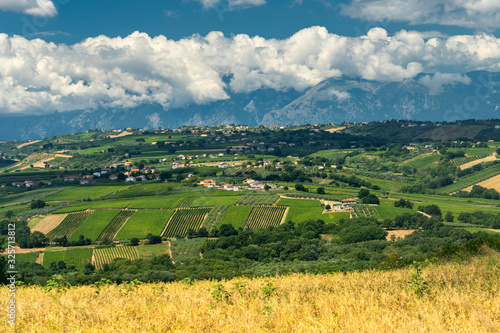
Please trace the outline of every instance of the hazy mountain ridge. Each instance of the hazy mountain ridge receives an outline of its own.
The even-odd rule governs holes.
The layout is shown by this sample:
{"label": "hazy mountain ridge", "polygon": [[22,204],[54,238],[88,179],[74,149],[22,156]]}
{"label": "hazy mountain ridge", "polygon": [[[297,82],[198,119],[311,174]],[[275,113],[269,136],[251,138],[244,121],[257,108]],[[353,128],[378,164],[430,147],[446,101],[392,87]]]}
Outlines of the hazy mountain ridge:
{"label": "hazy mountain ridge", "polygon": [[132,109],[105,109],[76,111],[35,116],[16,116],[6,115],[0,116],[0,139],[36,139],[61,134],[85,131],[89,129],[111,129],[131,127],[140,128],[174,128],[184,125],[195,125],[244,124],[253,126],[260,125],[298,125],[306,123],[340,123],[346,121],[370,121],[388,119],[408,119],[438,121],[451,121],[474,118],[500,118],[500,96],[497,91],[500,84],[500,73],[478,72],[466,73],[470,80],[469,84],[459,82],[437,85],[433,90],[423,83],[424,74],[401,82],[382,82],[357,79],[330,79],[302,92],[292,91],[259,90],[248,94],[227,92],[231,98],[206,105],[192,105],[188,107],[166,110],[156,105],[147,105]]}

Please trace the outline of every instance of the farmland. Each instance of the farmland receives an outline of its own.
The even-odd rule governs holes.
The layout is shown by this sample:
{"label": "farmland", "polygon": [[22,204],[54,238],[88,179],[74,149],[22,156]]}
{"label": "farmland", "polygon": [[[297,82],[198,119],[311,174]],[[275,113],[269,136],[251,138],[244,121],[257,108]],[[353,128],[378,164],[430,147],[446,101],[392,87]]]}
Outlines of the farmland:
{"label": "farmland", "polygon": [[196,231],[200,229],[207,215],[211,209],[209,208],[190,208],[186,209],[177,209],[170,220],[163,233],[162,236],[173,238],[182,237],[186,236],[189,229]]}
{"label": "farmland", "polygon": [[231,205],[235,204],[239,201],[240,197],[238,196],[204,196],[202,197],[196,197],[194,201],[190,203],[191,208],[192,207],[204,207],[220,205]]}
{"label": "farmland", "polygon": [[77,240],[80,235],[82,235],[86,238],[89,238],[93,241],[97,240],[103,231],[107,226],[121,211],[119,210],[96,210],[73,233],[69,239],[71,241]]}
{"label": "farmland", "polygon": [[139,259],[139,255],[137,250],[135,247],[125,246],[119,247],[105,248],[99,249],[95,249],[93,253],[94,259],[93,263],[98,269],[102,269],[105,264],[110,264],[114,259],[121,258],[131,260]]}
{"label": "farmland", "polygon": [[45,251],[43,259],[43,267],[49,268],[53,262],[57,264],[61,261],[63,261],[68,265],[75,265],[78,269],[82,269],[86,264],[91,263],[93,249],[89,248],[80,248],[78,249],[71,249],[56,251]]}
{"label": "farmland", "polygon": [[32,232],[37,231],[39,231],[45,234],[49,233],[52,230],[60,224],[67,216],[67,214],[52,214],[54,215],[49,215],[42,218],[41,219],[35,226],[31,227],[32,228]]}
{"label": "farmland", "polygon": [[467,156],[465,157],[455,158],[449,161],[458,167],[483,158],[486,156]]}
{"label": "farmland", "polygon": [[225,212],[230,206],[231,205],[217,205],[212,208],[206,218],[202,226],[204,228],[208,231],[210,231],[216,228],[219,224]]}
{"label": "farmland", "polygon": [[112,219],[111,221],[102,232],[97,239],[98,241],[107,240],[112,240],[120,229],[126,222],[126,221],[136,212],[132,210],[123,210]]}
{"label": "farmland", "polygon": [[154,256],[158,256],[166,254],[170,254],[170,249],[168,245],[163,243],[161,244],[149,245],[141,246],[137,246],[136,248],[139,254],[139,258],[144,258]]}
{"label": "farmland", "polygon": [[94,211],[83,211],[81,212],[71,213],[67,215],[61,223],[46,235],[52,239],[57,238],[65,236],[68,238],[80,227],[93,212]]}
{"label": "farmland", "polygon": [[68,189],[51,196],[46,200],[50,201],[73,200],[79,200],[89,198],[93,200],[125,189],[129,188],[129,186],[120,185],[114,186],[101,186],[89,185],[91,186],[80,187],[76,187]]}
{"label": "farmland", "polygon": [[252,194],[250,195],[245,195],[240,198],[238,202],[238,204],[247,205],[271,205],[275,204],[279,197],[276,195]]}
{"label": "farmland", "polygon": [[284,217],[287,208],[282,206],[255,206],[252,210],[244,227],[244,228],[249,229],[266,228],[270,226],[276,226],[280,225]]}
{"label": "farmland", "polygon": [[253,208],[253,206],[231,206],[225,211],[219,224],[219,226],[223,224],[229,224],[233,225],[236,229],[244,227]]}
{"label": "farmland", "polygon": [[154,235],[160,235],[174,211],[171,209],[167,209],[163,210],[140,210],[133,214],[118,233],[116,239],[122,240],[123,239],[130,239],[135,237],[140,238],[145,238],[150,233]]}
{"label": "farmland", "polygon": [[[496,191],[500,191],[500,174],[495,176],[494,176],[478,183],[474,185],[478,185],[488,189],[495,189]],[[472,188],[472,186],[471,186],[464,189],[466,191],[470,191]]]}

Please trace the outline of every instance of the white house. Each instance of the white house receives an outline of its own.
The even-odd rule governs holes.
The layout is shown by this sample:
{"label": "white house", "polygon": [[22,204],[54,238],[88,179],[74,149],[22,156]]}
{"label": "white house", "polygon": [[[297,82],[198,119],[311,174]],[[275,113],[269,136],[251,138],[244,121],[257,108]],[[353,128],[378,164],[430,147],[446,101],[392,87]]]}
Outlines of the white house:
{"label": "white house", "polygon": [[130,176],[128,177],[127,177],[125,181],[128,182],[136,182],[136,178],[131,176]]}

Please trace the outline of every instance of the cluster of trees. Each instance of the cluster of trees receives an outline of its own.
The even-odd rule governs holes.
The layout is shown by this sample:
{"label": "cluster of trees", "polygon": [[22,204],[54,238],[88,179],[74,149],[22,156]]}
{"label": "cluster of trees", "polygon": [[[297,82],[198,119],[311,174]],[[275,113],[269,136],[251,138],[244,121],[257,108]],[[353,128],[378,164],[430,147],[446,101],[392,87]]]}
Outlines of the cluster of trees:
{"label": "cluster of trees", "polygon": [[444,227],[443,223],[433,218],[430,219],[421,214],[417,213],[412,214],[410,213],[405,213],[395,217],[394,220],[387,219],[383,221],[382,226],[383,228],[392,229],[418,229],[420,228],[424,230],[435,230],[433,229]]}
{"label": "cluster of trees", "polygon": [[340,174],[332,173],[329,176],[330,179],[341,182],[346,183],[350,186],[359,188],[360,187],[364,187],[371,188],[375,190],[379,190],[379,186],[373,185],[369,182],[353,175],[349,176]]}
{"label": "cluster of trees", "polygon": [[459,214],[457,218],[459,222],[467,224],[472,224],[490,228],[495,229],[500,229],[500,213],[495,214],[493,213],[484,212],[480,211],[469,213],[463,212]]}
{"label": "cluster of trees", "polygon": [[361,189],[358,193],[358,198],[361,199],[361,203],[364,204],[376,204],[376,205],[380,204],[380,201],[378,197],[370,192],[369,190],[365,189]]}
{"label": "cluster of trees", "polygon": [[500,194],[494,189],[488,189],[483,187],[479,185],[474,185],[471,190],[470,192],[464,191],[458,191],[458,192],[454,194],[454,196],[472,198],[482,198],[489,199],[500,200]]}
{"label": "cluster of trees", "polygon": [[420,206],[419,205],[418,210],[432,216],[433,217],[440,219],[441,219],[442,215],[442,213],[438,205],[432,204],[433,205]]}
{"label": "cluster of trees", "polygon": [[413,203],[409,200],[403,199],[397,200],[399,201],[394,202],[394,207],[398,207],[405,208],[413,209]]}
{"label": "cluster of trees", "polygon": [[49,241],[47,237],[42,233],[38,231],[32,233],[26,221],[16,221],[8,219],[3,219],[0,223],[0,235],[8,235],[9,224],[15,224],[16,237],[16,241],[19,247],[24,248],[32,248],[43,247],[47,245]]}
{"label": "cluster of trees", "polygon": [[73,241],[69,241],[67,237],[65,236],[60,237],[53,240],[53,242],[57,245],[65,247],[78,246],[88,245],[92,244],[92,240],[89,238],[85,238],[84,235],[80,235],[78,239],[78,240]]}

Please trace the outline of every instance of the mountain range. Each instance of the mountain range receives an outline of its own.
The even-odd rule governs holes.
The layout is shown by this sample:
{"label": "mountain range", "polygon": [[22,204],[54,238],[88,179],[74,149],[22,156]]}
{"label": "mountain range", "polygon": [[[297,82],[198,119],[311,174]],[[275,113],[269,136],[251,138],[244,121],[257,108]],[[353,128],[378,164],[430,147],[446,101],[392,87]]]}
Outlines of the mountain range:
{"label": "mountain range", "polygon": [[182,108],[164,110],[160,105],[148,105],[130,109],[113,109],[107,108],[66,112],[57,112],[41,115],[0,115],[0,140],[19,140],[38,139],[66,133],[82,132],[91,129],[114,129],[131,127],[144,129],[153,128],[175,128],[185,125],[197,125],[210,126],[223,124],[268,125],[295,125],[321,123],[332,123],[372,121],[390,119],[410,119],[424,121],[453,121],[469,119],[500,118],[500,74],[483,71],[465,73],[466,80],[446,81],[429,83],[429,78],[433,75],[421,74],[414,78],[399,82],[388,82],[370,81],[358,78],[338,78],[326,80],[304,91],[261,89],[250,93],[235,93],[227,91],[230,98],[205,105],[192,105]]}

